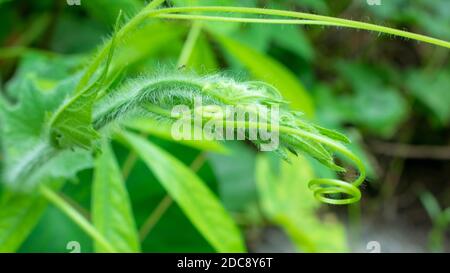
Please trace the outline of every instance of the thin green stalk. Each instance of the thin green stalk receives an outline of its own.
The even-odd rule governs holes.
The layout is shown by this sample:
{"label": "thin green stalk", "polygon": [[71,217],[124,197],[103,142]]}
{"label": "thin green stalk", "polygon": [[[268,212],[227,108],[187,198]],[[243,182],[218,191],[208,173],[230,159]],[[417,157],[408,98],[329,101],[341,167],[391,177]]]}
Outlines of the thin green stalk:
{"label": "thin green stalk", "polygon": [[450,48],[450,42],[428,36],[378,25],[357,21],[308,13],[282,10],[260,8],[240,7],[214,6],[200,6],[196,7],[182,7],[164,8],[147,12],[148,17],[160,16],[160,14],[191,12],[223,12],[247,14],[276,16],[287,17],[320,21],[326,22],[327,24],[332,23],[344,27],[359,29],[383,33],[411,39],[428,43],[448,48]]}
{"label": "thin green stalk", "polygon": [[173,202],[173,200],[170,195],[167,194],[160,202],[157,206],[151,213],[147,219],[144,223],[139,231],[139,237],[141,242],[144,241],[147,236],[153,228],[156,225],[163,215],[171,205]]}
{"label": "thin green stalk", "polygon": [[[156,17],[178,19],[184,19],[188,15],[183,15],[167,16],[171,13],[192,12],[220,12],[241,13],[257,15],[262,15],[277,16],[311,20],[317,22],[299,21],[292,21],[291,24],[309,24],[329,26],[336,26],[367,30],[399,36],[440,46],[450,48],[450,42],[427,36],[387,27],[363,22],[308,13],[260,8],[238,7],[210,6],[184,7],[167,8],[155,9],[165,1],[163,0],[154,0],[149,4],[118,31],[117,36],[117,40],[121,40],[125,35],[146,19],[150,17]],[[100,50],[87,69],[81,80],[77,90],[83,89],[89,82],[103,61],[111,45],[111,41],[108,41]],[[230,17],[230,20],[223,17],[210,18],[211,19],[224,21],[237,22],[242,19],[242,22],[251,22],[257,19],[248,18]],[[281,22],[273,19],[258,19],[258,23],[264,22],[277,24],[282,23],[287,23],[288,21]],[[197,20],[209,18],[200,15],[192,15],[191,20]]]}
{"label": "thin green stalk", "polygon": [[22,55],[30,49],[24,46],[14,46],[12,47],[8,47],[0,48],[0,59],[15,58]]}
{"label": "thin green stalk", "polygon": [[[100,65],[102,64],[110,50],[109,50],[113,43],[111,39],[109,39],[96,55],[84,74],[79,83],[77,87],[77,91],[83,90],[87,86]],[[116,40],[119,41],[131,30],[137,26],[146,18],[148,13],[162,4],[166,0],[153,0],[139,13],[134,17],[119,30],[116,34]]]}
{"label": "thin green stalk", "polygon": [[217,16],[198,15],[182,14],[158,14],[154,16],[155,18],[166,19],[184,20],[201,21],[225,22],[238,23],[251,23],[270,24],[303,25],[310,25],[333,26],[345,26],[340,24],[322,21],[316,20],[292,19],[279,19],[257,18],[231,17]]}
{"label": "thin green stalk", "polygon": [[133,151],[130,151],[128,155],[123,164],[122,169],[122,176],[124,181],[126,181],[128,178],[138,158],[137,153]]}
{"label": "thin green stalk", "polygon": [[93,225],[75,209],[61,197],[55,192],[47,186],[41,185],[39,189],[41,193],[45,198],[59,209],[83,230],[94,240],[101,245],[109,252],[117,252],[114,248],[103,236]]}
{"label": "thin green stalk", "polygon": [[201,27],[202,27],[200,22],[194,22],[189,31],[188,36],[183,46],[183,48],[178,60],[177,65],[177,67],[181,67],[187,64],[192,53],[199,36],[201,32]]}
{"label": "thin green stalk", "polygon": [[[152,212],[142,226],[139,231],[139,236],[141,241],[144,241],[147,236],[153,228],[156,225],[163,215],[173,203],[173,200],[170,195],[167,194],[160,202],[157,206]],[[201,152],[192,162],[190,165],[191,171],[195,172],[199,171],[206,161],[206,152]]]}

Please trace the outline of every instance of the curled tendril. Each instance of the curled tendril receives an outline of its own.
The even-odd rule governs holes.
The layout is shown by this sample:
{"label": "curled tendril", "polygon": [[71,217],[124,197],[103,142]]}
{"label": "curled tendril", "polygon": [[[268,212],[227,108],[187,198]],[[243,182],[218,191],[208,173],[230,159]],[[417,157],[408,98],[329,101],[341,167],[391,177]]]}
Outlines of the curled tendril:
{"label": "curled tendril", "polygon": [[[346,147],[340,143],[326,137],[290,127],[280,126],[278,130],[282,133],[287,133],[299,136],[300,137],[310,139],[322,143],[333,150],[342,154],[356,166],[359,172],[359,176],[352,182],[347,182],[342,180],[325,178],[316,178],[311,180],[308,184],[309,189],[313,192],[315,198],[324,203],[336,205],[345,205],[357,202],[361,199],[361,192],[358,187],[363,183],[366,177],[366,172],[365,167],[362,161]],[[248,128],[257,127],[259,123],[248,122],[242,123],[237,121],[235,125],[244,125]]]}
{"label": "curled tendril", "polygon": [[361,193],[358,187],[364,182],[366,175],[366,171],[363,162],[346,147],[340,143],[328,138],[322,136],[299,130],[294,130],[290,128],[282,128],[286,131],[306,138],[313,139],[327,146],[335,151],[340,153],[355,164],[359,172],[359,176],[351,183],[342,180],[321,178],[311,180],[308,185],[317,199],[325,203],[337,205],[341,205],[350,204],[359,201],[361,197]]}
{"label": "curled tendril", "polygon": [[[346,182],[341,180],[333,179],[328,179],[323,178],[319,179],[314,179],[309,182],[308,187],[312,190],[314,195],[316,199],[325,203],[338,205],[342,205],[354,203],[359,201],[361,197],[361,193],[358,187],[351,183]],[[344,195],[349,196],[342,199],[340,198],[338,199],[334,197],[326,197],[329,196],[333,196],[335,195]]]}

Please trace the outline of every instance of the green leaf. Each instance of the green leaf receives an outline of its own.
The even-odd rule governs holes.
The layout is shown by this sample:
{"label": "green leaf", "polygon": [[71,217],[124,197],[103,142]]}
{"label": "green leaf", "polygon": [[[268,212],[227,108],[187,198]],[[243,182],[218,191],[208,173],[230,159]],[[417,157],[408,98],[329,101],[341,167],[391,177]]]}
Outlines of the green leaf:
{"label": "green leaf", "polygon": [[406,101],[399,93],[397,90],[387,87],[368,87],[360,90],[354,95],[346,97],[342,100],[345,109],[348,109],[347,116],[348,120],[364,128],[368,129],[372,133],[384,137],[390,137],[395,133],[402,122],[407,118],[408,110]]}
{"label": "green leaf", "polygon": [[[36,78],[35,74],[27,74],[21,80],[14,78],[15,83],[9,87],[15,86],[14,90],[18,101],[14,106],[4,101],[4,106],[0,108],[1,123],[2,169],[3,182],[13,190],[25,191],[46,180],[73,178],[78,171],[91,166],[91,157],[88,151],[78,149],[58,151],[52,148],[49,142],[47,128],[47,122],[48,114],[56,109],[64,99],[74,89],[78,76],[71,77],[61,81],[52,89],[44,90],[40,88],[40,78]],[[40,66],[40,61],[46,61],[37,57],[35,65]]]}
{"label": "green leaf", "polygon": [[262,80],[273,85],[278,89],[285,99],[289,102],[292,109],[303,111],[307,116],[312,116],[314,112],[314,107],[312,99],[299,80],[294,74],[276,60],[268,56],[262,54],[253,49],[230,38],[223,36],[215,35],[216,38],[229,53],[240,61],[251,73],[256,78]]}
{"label": "green leaf", "polygon": [[263,53],[267,52],[270,47],[272,40],[272,35],[273,35],[271,30],[273,29],[271,25],[261,24],[243,24],[241,23],[234,33],[228,34],[221,32],[222,35],[226,35],[228,37],[233,37],[234,40],[247,46],[252,48],[254,50]]}
{"label": "green leaf", "polygon": [[[143,240],[141,239],[141,246],[142,252],[159,252],[166,253],[195,252],[197,253],[214,252],[214,248],[209,244],[186,216],[177,204],[173,203],[166,211],[157,223]],[[150,173],[148,168],[143,161],[137,161],[126,181],[127,190],[131,199],[135,221],[138,227],[142,228],[143,224],[148,221],[149,215],[153,215],[155,209],[161,201],[167,196],[167,192],[161,185],[156,177]],[[156,140],[154,143],[159,145],[170,153],[180,155],[179,160],[187,164],[193,161],[198,155],[199,151],[170,142]],[[215,180],[215,176],[206,163],[198,172],[211,190],[217,192],[217,184]],[[114,150],[118,160],[122,159],[122,162],[129,154],[129,149],[118,145]]]}
{"label": "green leaf", "polygon": [[309,252],[346,252],[345,236],[343,227],[333,219],[329,219],[326,221],[319,220],[316,211],[319,206],[318,200],[316,201],[308,188],[308,183],[314,176],[313,170],[306,159],[302,157],[290,157],[291,164],[279,160],[275,161],[278,165],[273,166],[273,162],[267,154],[261,154],[257,156],[256,167],[256,178],[259,195],[263,211],[268,218],[275,223],[281,226],[292,239],[298,250]]}
{"label": "green leaf", "polygon": [[[92,197],[92,220],[94,225],[112,246],[120,252],[139,252],[140,250],[138,235],[131,208],[130,201],[121,173],[113,152],[108,143],[105,140],[102,146],[102,153],[96,158]],[[97,244],[95,246],[96,252],[105,252],[101,245]]]}
{"label": "green leaf", "polygon": [[429,192],[425,191],[427,192],[423,192],[420,196],[420,199],[428,214],[433,221],[436,221],[441,214],[442,214],[442,210],[438,202],[434,196]]}
{"label": "green leaf", "polygon": [[205,238],[218,252],[244,252],[245,248],[240,231],[214,194],[205,185],[197,175],[186,166],[171,155],[143,138],[131,133],[120,133],[119,137],[133,149],[147,165],[158,179],[163,186]]}
{"label": "green leaf", "polygon": [[[36,193],[18,193],[10,191],[6,189],[2,193],[0,204],[0,253],[5,252],[14,252],[18,250],[21,245],[33,230],[43,214],[48,205],[47,199]],[[62,187],[62,183],[60,181],[52,180],[51,188],[58,189]]]}
{"label": "green leaf", "polygon": [[347,144],[351,142],[349,138],[343,134],[335,130],[328,129],[317,125],[313,125],[319,132],[321,134],[330,138]]}
{"label": "green leaf", "polygon": [[47,207],[47,202],[45,198],[35,194],[12,194],[12,193],[3,199],[0,205],[0,252],[14,252],[17,250],[33,229]]}
{"label": "green leaf", "polygon": [[[91,165],[89,153],[84,151],[65,151],[48,160],[40,159],[36,147],[44,147],[48,141],[45,135],[47,114],[55,109],[74,88],[77,77],[68,77],[68,73],[76,66],[79,60],[75,58],[67,58],[63,59],[56,56],[48,56],[37,54],[27,54],[23,59],[16,75],[8,84],[8,94],[19,101],[13,106],[2,100],[1,117],[3,182],[7,183],[12,190],[26,191],[28,186],[60,178],[73,178],[76,172]],[[17,250],[35,227],[47,207],[47,201],[39,195],[28,193],[13,193],[8,189],[4,189],[4,195],[0,205],[0,252],[12,252]],[[26,169],[20,166],[30,166],[33,162],[40,166],[39,171],[25,176],[19,175]],[[17,170],[16,175],[11,174]]]}
{"label": "green leaf", "polygon": [[63,57],[58,55],[49,55],[30,51],[24,54],[16,71],[13,78],[6,84],[6,91],[9,96],[17,99],[22,91],[22,85],[31,80],[33,81],[37,88],[43,92],[49,92],[54,89],[64,80],[72,76],[80,67],[83,58],[78,55],[72,56],[68,55]]}

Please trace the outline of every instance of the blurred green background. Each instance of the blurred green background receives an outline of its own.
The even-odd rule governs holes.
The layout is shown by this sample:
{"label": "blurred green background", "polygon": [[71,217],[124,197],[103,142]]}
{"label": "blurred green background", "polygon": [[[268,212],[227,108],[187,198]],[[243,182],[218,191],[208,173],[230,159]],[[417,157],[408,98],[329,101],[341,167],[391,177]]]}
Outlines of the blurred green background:
{"label": "blurred green background", "polygon": [[[371,241],[379,242],[382,252],[398,251],[415,252],[449,251],[448,234],[450,198],[450,70],[448,50],[413,41],[367,32],[333,27],[263,25],[235,23],[205,23],[186,68],[204,74],[223,71],[240,79],[254,78],[264,80],[279,88],[295,108],[302,111],[319,125],[345,132],[352,140],[351,149],[363,159],[369,170],[369,177],[362,187],[363,197],[361,203],[346,207],[322,205],[315,201],[306,184],[311,177],[331,177],[336,175],[305,155],[289,164],[281,161],[277,156],[259,153],[247,142],[226,142],[227,153],[204,152],[159,136],[149,136],[152,140],[188,165],[200,158],[198,173],[216,193],[242,229],[250,252],[286,252],[371,251]],[[29,73],[40,79],[44,89],[78,70],[110,33],[119,10],[131,17],[146,4],[139,0],[81,0],[79,6],[63,0],[45,0],[37,1],[13,0],[0,2],[0,65],[1,85],[13,91],[16,78]],[[288,0],[284,1],[174,0],[165,5],[218,5],[263,7],[310,12],[389,26],[450,40],[450,2],[446,0],[382,0],[380,6],[368,5],[365,0]],[[213,250],[175,204],[170,204],[154,226],[148,217],[165,197],[166,193],[142,162],[138,161],[130,174],[127,184],[137,225],[141,230],[144,252],[208,252]],[[115,56],[117,62],[127,65],[127,76],[157,70],[166,65],[175,65],[190,28],[188,21],[155,20],[141,27],[127,42],[128,46]],[[32,233],[20,248],[20,252],[68,252],[65,245],[71,241],[80,241],[82,253],[92,251],[92,241],[55,208],[49,207]],[[64,186],[64,195],[81,205],[80,210],[89,210],[92,171],[83,171],[77,180]],[[129,151],[118,145],[114,149],[121,165],[126,160]],[[346,178],[353,178],[351,171]]]}

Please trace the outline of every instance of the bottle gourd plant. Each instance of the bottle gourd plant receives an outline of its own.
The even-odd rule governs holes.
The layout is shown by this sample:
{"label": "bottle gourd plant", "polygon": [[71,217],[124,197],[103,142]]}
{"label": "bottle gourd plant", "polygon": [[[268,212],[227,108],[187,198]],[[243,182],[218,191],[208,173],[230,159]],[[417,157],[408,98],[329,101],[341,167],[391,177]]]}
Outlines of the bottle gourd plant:
{"label": "bottle gourd plant", "polygon": [[[355,21],[300,12],[255,8],[214,6],[184,7],[160,7],[164,0],[155,0],[126,22],[120,12],[112,37],[107,40],[83,70],[60,82],[50,92],[42,92],[31,79],[16,86],[14,98],[1,97],[1,105],[2,181],[5,187],[0,205],[0,251],[15,251],[27,236],[48,202],[56,206],[94,239],[96,252],[140,252],[139,241],[123,179],[110,144],[113,139],[130,148],[147,165],[169,194],[214,249],[221,252],[246,251],[236,225],[215,196],[196,174],[170,154],[131,130],[135,120],[151,120],[159,124],[174,124],[170,112],[173,107],[181,104],[194,107],[194,98],[201,98],[204,103],[222,108],[236,105],[263,106],[280,105],[279,124],[276,128],[268,127],[279,132],[280,144],[276,152],[287,160],[287,153],[306,153],[331,169],[341,172],[346,170],[334,163],[333,154],[338,153],[347,158],[357,167],[359,175],[353,182],[323,178],[310,180],[309,187],[316,198],[325,203],[340,205],[358,202],[362,196],[359,187],[365,179],[364,163],[344,145],[350,141],[343,135],[314,124],[297,112],[290,109],[288,103],[276,88],[263,82],[253,81],[240,81],[221,74],[201,76],[179,69],[164,69],[160,72],[129,79],[123,79],[125,67],[117,67],[114,61],[115,49],[126,46],[130,34],[148,20],[171,19],[195,21],[188,36],[178,66],[183,66],[188,58],[203,21],[332,26],[360,29],[398,36],[450,48],[449,42],[396,29]],[[94,167],[92,221],[83,216],[58,193],[66,181],[71,179],[81,170]],[[261,126],[260,122],[249,119],[233,123],[234,127],[242,126],[247,130]],[[253,141],[258,148],[265,140],[259,139]],[[117,218],[110,222],[105,215]]]}

